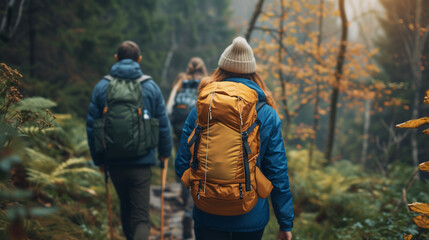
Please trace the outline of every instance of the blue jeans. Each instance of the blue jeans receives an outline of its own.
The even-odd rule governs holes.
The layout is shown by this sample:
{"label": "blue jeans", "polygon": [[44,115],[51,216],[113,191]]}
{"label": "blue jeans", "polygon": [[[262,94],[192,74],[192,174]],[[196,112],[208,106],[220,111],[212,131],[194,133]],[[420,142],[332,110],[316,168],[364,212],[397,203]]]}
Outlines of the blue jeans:
{"label": "blue jeans", "polygon": [[196,240],[258,240],[262,239],[264,229],[258,231],[248,232],[227,232],[208,229],[203,228],[196,226],[194,228]]}

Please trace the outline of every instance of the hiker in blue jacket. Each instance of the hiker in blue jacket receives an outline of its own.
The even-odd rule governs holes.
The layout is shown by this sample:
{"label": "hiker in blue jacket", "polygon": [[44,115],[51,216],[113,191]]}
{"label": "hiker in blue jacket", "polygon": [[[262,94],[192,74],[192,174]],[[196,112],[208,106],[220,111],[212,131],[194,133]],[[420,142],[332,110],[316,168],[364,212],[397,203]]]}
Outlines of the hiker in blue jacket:
{"label": "hiker in blue jacket", "polygon": [[[292,240],[291,232],[294,217],[292,200],[287,171],[287,163],[283,139],[281,132],[281,122],[275,108],[275,103],[268,88],[256,72],[256,64],[252,49],[244,38],[238,37],[233,42],[223,53],[219,61],[218,67],[212,75],[200,84],[200,90],[210,83],[218,81],[231,81],[244,84],[257,93],[259,102],[267,102],[258,112],[257,117],[260,121],[260,147],[259,156],[261,160],[261,169],[265,176],[270,180],[274,187],[271,193],[271,200],[279,226],[278,239]],[[264,229],[270,218],[268,200],[259,198],[254,208],[246,214],[234,216],[213,215],[199,209],[194,205],[193,214],[195,235],[197,240],[224,239],[261,239]],[[185,123],[182,133],[179,152],[175,160],[176,174],[181,177],[190,166],[191,152],[187,145],[188,139],[196,125],[197,117],[197,108],[193,108]]]}
{"label": "hiker in blue jacket", "polygon": [[121,216],[123,230],[127,240],[136,239],[148,239],[150,231],[149,212],[149,206],[151,166],[156,164],[156,156],[155,147],[147,150],[147,154],[142,156],[122,159],[115,161],[108,161],[108,156],[97,154],[96,149],[94,135],[94,125],[96,121],[105,117],[103,111],[106,106],[106,96],[109,84],[115,79],[124,79],[127,81],[140,81],[142,98],[144,109],[144,118],[156,118],[159,122],[159,140],[157,144],[158,150],[158,158],[163,162],[170,156],[172,147],[169,121],[163,96],[157,84],[148,76],[143,74],[139,64],[141,60],[140,51],[136,43],[129,41],[125,41],[119,47],[115,56],[116,63],[112,67],[110,71],[110,75],[106,76],[97,83],[93,90],[91,101],[89,107],[86,124],[88,141],[94,164],[102,170],[107,169],[120,200]]}

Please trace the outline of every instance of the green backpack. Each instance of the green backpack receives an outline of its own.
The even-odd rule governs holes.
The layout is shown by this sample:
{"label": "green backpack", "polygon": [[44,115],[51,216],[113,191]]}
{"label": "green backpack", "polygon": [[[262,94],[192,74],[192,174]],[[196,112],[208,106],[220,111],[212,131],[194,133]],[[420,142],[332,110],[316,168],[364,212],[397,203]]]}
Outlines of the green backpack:
{"label": "green backpack", "polygon": [[150,118],[148,112],[144,107],[143,102],[141,83],[152,78],[146,75],[134,80],[126,79],[119,79],[108,75],[103,78],[110,81],[107,91],[105,105],[102,119],[97,119],[94,123],[94,132],[95,152],[110,162],[120,161],[122,159],[136,158],[144,156],[153,148],[157,147],[159,136],[159,121],[155,118]]}

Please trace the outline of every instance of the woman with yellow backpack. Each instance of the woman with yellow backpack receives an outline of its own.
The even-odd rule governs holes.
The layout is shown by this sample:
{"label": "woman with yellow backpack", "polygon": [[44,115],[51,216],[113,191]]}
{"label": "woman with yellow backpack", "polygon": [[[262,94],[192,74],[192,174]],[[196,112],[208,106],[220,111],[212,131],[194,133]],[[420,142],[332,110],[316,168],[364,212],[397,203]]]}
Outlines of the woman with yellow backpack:
{"label": "woman with yellow backpack", "polygon": [[291,194],[287,172],[287,164],[281,128],[281,124],[272,95],[256,71],[256,62],[251,47],[243,37],[236,37],[220,56],[218,67],[211,76],[204,79],[200,84],[197,105],[190,113],[183,127],[179,151],[175,160],[176,173],[181,179],[186,188],[190,188],[194,203],[193,215],[196,240],[225,239],[261,239],[266,225],[270,217],[267,197],[271,194],[271,200],[279,225],[278,239],[290,240],[294,217]]}

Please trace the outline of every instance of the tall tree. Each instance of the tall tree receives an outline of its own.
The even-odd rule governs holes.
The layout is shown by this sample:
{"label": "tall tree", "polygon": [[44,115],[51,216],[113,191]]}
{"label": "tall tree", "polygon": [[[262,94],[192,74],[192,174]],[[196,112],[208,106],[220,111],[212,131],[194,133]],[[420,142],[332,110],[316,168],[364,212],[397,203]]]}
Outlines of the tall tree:
{"label": "tall tree", "polygon": [[[320,84],[318,79],[316,77],[316,92],[315,99],[314,114],[314,118],[312,127],[314,135],[312,137],[309,152],[309,167],[311,167],[311,165],[313,157],[314,148],[316,143],[316,137],[319,120],[319,112],[318,110],[320,102]],[[319,32],[317,40],[317,54],[319,58],[321,55],[322,38],[323,34],[323,30],[324,8],[324,0],[320,0],[319,11],[319,25],[318,23]]]}
{"label": "tall tree", "polygon": [[343,73],[343,69],[345,58],[346,51],[347,47],[348,25],[347,14],[346,16],[345,5],[344,0],[339,0],[339,7],[341,19],[341,36],[340,49],[338,53],[337,59],[337,63],[335,75],[336,81],[334,84],[331,98],[330,111],[329,125],[327,142],[326,144],[325,153],[324,157],[329,160],[331,160],[332,150],[334,142],[335,134],[336,115],[337,109],[338,98],[340,89],[340,83]]}

